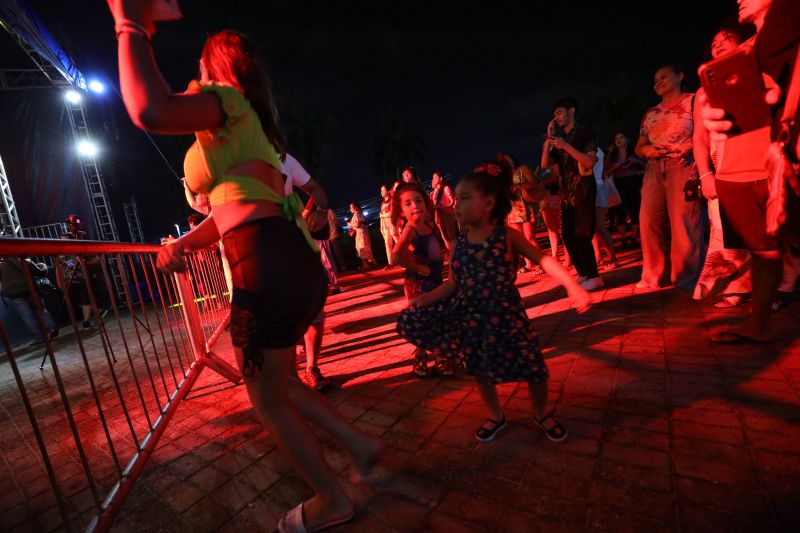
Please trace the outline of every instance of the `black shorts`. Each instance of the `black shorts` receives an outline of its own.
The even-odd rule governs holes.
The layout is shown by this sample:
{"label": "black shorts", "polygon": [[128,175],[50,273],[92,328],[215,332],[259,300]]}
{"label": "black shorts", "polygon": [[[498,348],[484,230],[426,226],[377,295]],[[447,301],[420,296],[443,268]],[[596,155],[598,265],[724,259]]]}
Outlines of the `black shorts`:
{"label": "black shorts", "polygon": [[248,374],[263,364],[262,350],[293,347],[322,311],[327,294],[327,279],[318,253],[313,251],[294,221],[279,217],[270,217],[244,224],[226,233],[223,238],[225,253],[230,265],[233,284],[231,319],[231,333],[234,346],[242,349],[244,353],[243,373]]}
{"label": "black shorts", "polygon": [[776,251],[782,249],[780,241],[766,232],[766,206],[769,193],[767,179],[749,182],[736,182],[716,180],[716,186],[719,202],[722,225],[724,246],[728,249],[746,249],[754,251]]}

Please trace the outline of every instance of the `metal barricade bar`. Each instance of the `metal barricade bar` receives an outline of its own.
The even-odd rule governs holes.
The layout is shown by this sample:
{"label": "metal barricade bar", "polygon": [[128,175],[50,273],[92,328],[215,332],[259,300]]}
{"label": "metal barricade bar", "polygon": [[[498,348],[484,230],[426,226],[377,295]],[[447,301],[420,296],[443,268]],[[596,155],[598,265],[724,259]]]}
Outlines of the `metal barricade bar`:
{"label": "metal barricade bar", "polygon": [[[0,338],[5,354],[12,371],[0,374],[10,386],[0,388],[0,404],[12,408],[0,421],[0,452],[14,468],[14,460],[30,461],[30,451],[38,450],[38,464],[28,466],[41,469],[40,477],[29,474],[25,479],[44,479],[52,491],[51,499],[34,492],[43,484],[14,479],[17,493],[5,496],[16,500],[27,512],[28,525],[36,529],[108,531],[170,421],[206,366],[236,384],[242,379],[238,369],[212,350],[228,324],[230,315],[230,292],[223,273],[222,258],[216,248],[201,251],[187,258],[187,272],[167,276],[156,269],[155,257],[161,246],[87,241],[0,238],[1,268],[18,268],[25,278],[11,304],[23,313],[32,334],[40,337],[44,352],[41,366],[28,348],[11,346],[6,323],[0,320]],[[57,280],[58,313],[37,291],[38,268],[28,257],[48,257]],[[115,269],[122,284],[119,293],[111,269]],[[65,322],[60,339],[55,330]]]}

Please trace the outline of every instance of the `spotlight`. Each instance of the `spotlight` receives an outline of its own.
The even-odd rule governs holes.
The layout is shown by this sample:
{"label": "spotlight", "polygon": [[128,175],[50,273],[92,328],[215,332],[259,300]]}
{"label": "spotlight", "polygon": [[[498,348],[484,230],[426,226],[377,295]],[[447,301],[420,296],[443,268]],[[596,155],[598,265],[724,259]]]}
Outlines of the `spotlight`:
{"label": "spotlight", "polygon": [[67,101],[72,104],[77,104],[81,102],[81,97],[80,93],[75,90],[71,89],[66,92],[64,96]]}
{"label": "spotlight", "polygon": [[105,92],[105,85],[101,82],[95,79],[88,82],[88,89],[97,94],[101,94]]}
{"label": "spotlight", "polygon": [[85,157],[92,157],[96,156],[99,150],[97,145],[92,142],[87,140],[83,140],[78,143],[77,148],[80,154]]}

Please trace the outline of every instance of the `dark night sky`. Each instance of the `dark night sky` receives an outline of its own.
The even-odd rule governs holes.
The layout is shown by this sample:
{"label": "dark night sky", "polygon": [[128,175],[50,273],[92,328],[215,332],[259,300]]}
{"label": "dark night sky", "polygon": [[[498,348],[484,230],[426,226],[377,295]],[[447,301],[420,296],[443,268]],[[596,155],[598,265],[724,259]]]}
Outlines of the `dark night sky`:
{"label": "dark night sky", "polygon": [[[541,135],[549,118],[550,104],[560,96],[570,94],[580,99],[585,120],[598,131],[600,144],[609,144],[614,119],[633,133],[644,110],[657,101],[650,87],[653,71],[664,62],[679,61],[694,73],[719,21],[736,15],[736,0],[675,0],[655,2],[482,2],[474,8],[465,2],[344,2],[289,0],[255,2],[208,0],[182,1],[183,21],[161,25],[153,43],[162,70],[174,90],[183,89],[194,75],[205,33],[230,26],[250,34],[263,47],[280,109],[303,109],[333,116],[336,122],[319,177],[329,192],[334,208],[352,199],[375,196],[380,182],[373,174],[367,152],[379,128],[380,117],[390,108],[408,131],[422,136],[427,143],[425,162],[415,165],[425,180],[436,167],[459,176],[484,157],[503,149],[528,162],[538,160]],[[97,132],[104,139],[103,170],[116,196],[135,194],[148,218],[145,231],[151,240],[181,217],[183,208],[174,177],[144,138],[123,115],[121,102],[110,94],[97,115],[116,118],[119,141],[113,139],[114,128]],[[86,75],[101,72],[116,80],[116,51],[111,18],[101,0],[67,2],[28,0],[30,4]],[[180,175],[183,152],[192,139],[156,137]],[[609,116],[607,109],[616,100],[616,112]]]}

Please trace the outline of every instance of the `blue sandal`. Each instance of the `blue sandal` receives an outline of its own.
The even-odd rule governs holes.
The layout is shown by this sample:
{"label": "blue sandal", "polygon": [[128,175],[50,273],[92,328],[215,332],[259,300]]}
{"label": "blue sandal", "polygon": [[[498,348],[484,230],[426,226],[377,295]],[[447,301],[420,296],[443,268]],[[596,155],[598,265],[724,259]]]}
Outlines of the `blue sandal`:
{"label": "blue sandal", "polygon": [[506,420],[504,416],[499,420],[487,419],[482,426],[477,429],[475,435],[476,439],[483,442],[488,442],[493,440],[501,429],[503,429],[506,425]]}

